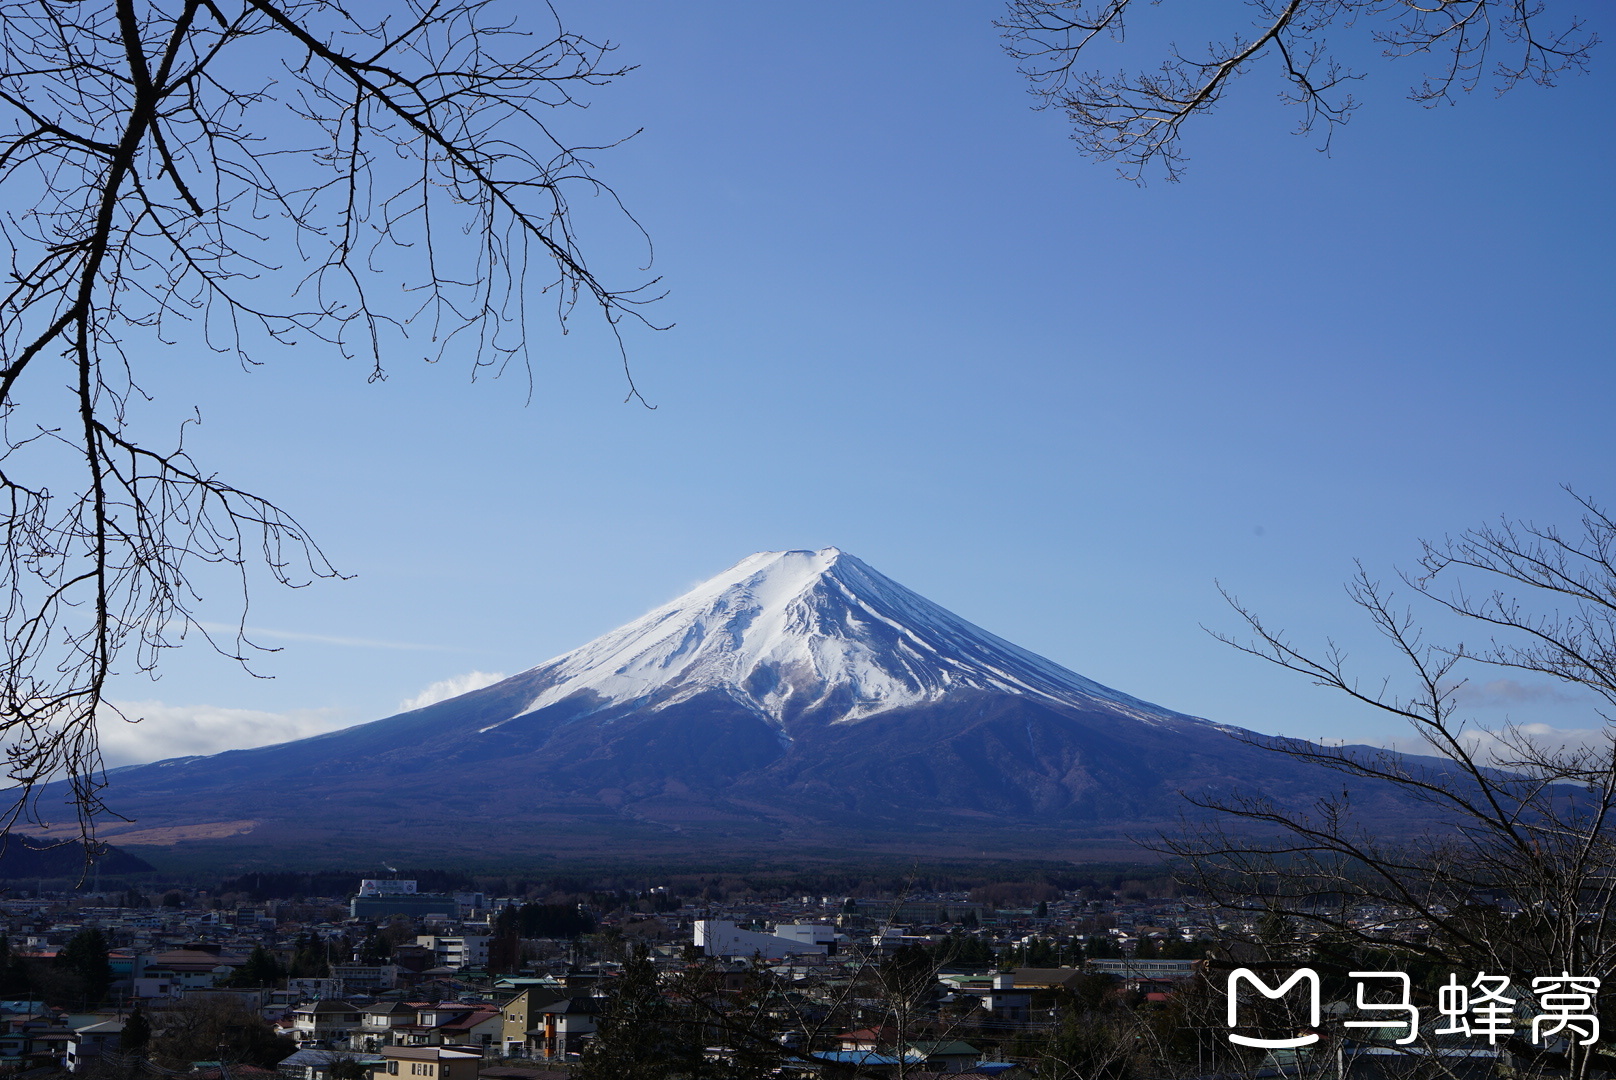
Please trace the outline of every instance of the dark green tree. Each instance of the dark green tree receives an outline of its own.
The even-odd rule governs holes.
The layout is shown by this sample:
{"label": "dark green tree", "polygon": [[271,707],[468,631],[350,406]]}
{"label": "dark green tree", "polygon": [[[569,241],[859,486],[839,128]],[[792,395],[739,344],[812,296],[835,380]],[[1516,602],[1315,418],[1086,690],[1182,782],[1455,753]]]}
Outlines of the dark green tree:
{"label": "dark green tree", "polygon": [[24,998],[30,996],[34,991],[27,961],[11,951],[9,943],[4,934],[0,932],[0,996],[7,998]]}
{"label": "dark green tree", "polygon": [[327,945],[314,931],[310,930],[300,936],[291,959],[289,973],[292,978],[327,978],[330,972],[330,959]]}
{"label": "dark green tree", "polygon": [[1124,1018],[1110,1014],[1100,1008],[1068,1008],[1063,1010],[1060,1022],[1037,1052],[1032,1074],[1039,1080],[1130,1080],[1134,1073],[1137,1038]]}
{"label": "dark green tree", "polygon": [[98,928],[90,927],[82,930],[71,938],[58,956],[58,966],[71,976],[76,983],[78,992],[86,1002],[98,1002],[104,999],[113,977],[110,963],[108,941]]}
{"label": "dark green tree", "polygon": [[574,1080],[670,1080],[681,1072],[677,1020],[674,1009],[661,992],[656,971],[645,945],[639,942],[626,958],[620,975],[609,992],[606,1010],[600,1018],[595,1038],[586,1047]]}
{"label": "dark green tree", "polygon": [[169,1068],[188,1069],[192,1061],[221,1059],[233,1064],[247,1064],[270,1070],[297,1049],[292,1040],[279,1036],[257,1012],[229,1000],[186,1000],[177,1008],[166,1011],[162,1030],[154,1035],[149,1045],[149,1055],[157,1064]]}
{"label": "dark green tree", "polygon": [[596,930],[596,920],[588,912],[580,910],[577,905],[559,904],[525,904],[517,911],[517,927],[520,938],[562,938],[573,939]]}
{"label": "dark green tree", "polygon": [[521,963],[521,936],[519,927],[520,919],[518,911],[515,907],[507,907],[501,910],[494,923],[492,938],[489,943],[488,972],[492,975],[510,973],[519,970]]}
{"label": "dark green tree", "polygon": [[991,946],[979,935],[955,931],[939,945],[937,951],[938,963],[968,970],[980,970],[995,967],[995,957]]}
{"label": "dark green tree", "polygon": [[286,972],[273,953],[261,945],[255,945],[246,963],[236,970],[228,981],[229,985],[244,987],[256,987],[275,988],[285,976]]}
{"label": "dark green tree", "polygon": [[909,1009],[922,1009],[932,1001],[937,985],[937,961],[930,950],[920,945],[903,945],[896,950],[893,956],[879,966],[880,980],[887,994],[900,998]]}
{"label": "dark green tree", "polygon": [[126,1020],[119,1037],[119,1051],[126,1053],[139,1053],[145,1050],[149,1043],[152,1035],[151,1025],[137,1004]]}
{"label": "dark green tree", "polygon": [[[674,1011],[675,1053],[683,1062],[675,1070],[675,1075],[706,1080],[770,1080],[780,1075],[785,1056],[774,1017],[784,1002],[779,982],[758,962],[746,970],[738,987],[731,980],[733,974],[721,970],[717,961],[709,959],[678,974],[666,989]],[[722,1048],[709,1056],[708,1048]]]}
{"label": "dark green tree", "polygon": [[393,944],[388,938],[380,934],[372,932],[364,940],[359,949],[359,958],[362,963],[377,965],[386,963],[390,959],[393,949]]}

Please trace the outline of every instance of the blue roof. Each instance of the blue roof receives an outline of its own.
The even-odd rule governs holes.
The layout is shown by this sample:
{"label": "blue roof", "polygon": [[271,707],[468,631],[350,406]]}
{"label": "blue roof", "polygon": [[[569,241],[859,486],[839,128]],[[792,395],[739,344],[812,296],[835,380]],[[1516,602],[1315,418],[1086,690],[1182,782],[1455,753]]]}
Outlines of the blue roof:
{"label": "blue roof", "polygon": [[297,1050],[281,1061],[279,1065],[306,1066],[328,1066],[337,1061],[353,1061],[362,1064],[375,1064],[386,1060],[381,1055],[375,1054],[312,1048]]}
{"label": "blue roof", "polygon": [[813,1053],[811,1057],[825,1062],[866,1066],[875,1065],[884,1065],[897,1066],[901,1064],[900,1059],[894,1056],[871,1051],[826,1051]]}

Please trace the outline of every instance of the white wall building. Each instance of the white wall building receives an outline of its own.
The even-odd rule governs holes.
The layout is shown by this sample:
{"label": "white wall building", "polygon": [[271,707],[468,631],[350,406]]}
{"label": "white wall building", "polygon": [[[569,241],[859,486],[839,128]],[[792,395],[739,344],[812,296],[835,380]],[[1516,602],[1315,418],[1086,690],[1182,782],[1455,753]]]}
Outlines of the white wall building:
{"label": "white wall building", "polygon": [[776,929],[780,931],[790,931],[794,936],[761,933],[739,929],[733,922],[719,920],[696,920],[694,926],[694,944],[702,948],[706,956],[750,956],[758,954],[771,959],[800,954],[826,955],[835,933],[830,927],[819,927],[808,924],[780,924]]}
{"label": "white wall building", "polygon": [[433,935],[418,935],[416,941],[417,945],[432,949],[437,966],[456,968],[480,968],[487,965],[490,937],[469,935],[459,936]]}
{"label": "white wall building", "polygon": [[835,927],[820,924],[802,923],[795,924],[784,923],[775,925],[774,936],[811,945],[825,945],[828,951],[833,952],[836,938]]}

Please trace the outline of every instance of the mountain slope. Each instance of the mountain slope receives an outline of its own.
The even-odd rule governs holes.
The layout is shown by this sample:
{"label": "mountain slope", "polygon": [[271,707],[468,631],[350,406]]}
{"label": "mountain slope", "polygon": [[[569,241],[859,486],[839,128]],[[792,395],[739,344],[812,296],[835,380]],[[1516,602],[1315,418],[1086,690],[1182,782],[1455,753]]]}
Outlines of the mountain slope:
{"label": "mountain slope", "polygon": [[[494,848],[519,857],[606,850],[657,852],[773,850],[810,846],[1054,853],[1172,821],[1186,807],[1180,794],[1253,789],[1292,804],[1312,802],[1330,774],[1251,745],[1249,732],[1167,710],[1094,682],[978,628],[836,549],[755,554],[673,601],[581,647],[489,687],[398,716],[283,745],[114,770],[107,801],[137,823],[109,836],[125,846],[143,837],[184,838],[186,829],[206,826],[236,849],[289,845],[304,855],[357,849],[396,858]],[[1363,795],[1395,809],[1393,792]]]}

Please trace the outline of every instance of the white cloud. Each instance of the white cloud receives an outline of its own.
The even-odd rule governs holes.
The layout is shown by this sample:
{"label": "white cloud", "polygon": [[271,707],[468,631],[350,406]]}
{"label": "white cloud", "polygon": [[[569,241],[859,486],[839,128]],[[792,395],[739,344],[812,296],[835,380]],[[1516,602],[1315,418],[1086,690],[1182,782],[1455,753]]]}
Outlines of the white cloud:
{"label": "white cloud", "polygon": [[212,634],[233,637],[239,632],[249,640],[262,637],[294,641],[350,647],[413,651],[442,651],[460,652],[467,651],[462,647],[326,635],[288,631],[257,627],[239,627],[234,625],[209,622],[195,624]]}
{"label": "white cloud", "polygon": [[[1614,732],[1605,728],[1558,728],[1542,723],[1525,723],[1499,728],[1468,727],[1459,735],[1460,739],[1479,760],[1503,763],[1519,760],[1521,755],[1512,745],[1519,746],[1523,738],[1540,751],[1553,752],[1574,752],[1595,749],[1601,750],[1608,754]],[[1419,737],[1406,737],[1386,741],[1386,748],[1405,753],[1429,755],[1440,753]]]}
{"label": "white cloud", "polygon": [[1455,688],[1451,695],[1457,704],[1474,707],[1506,707],[1526,705],[1554,705],[1584,702],[1585,697],[1570,693],[1553,683],[1522,683],[1513,679],[1500,678],[1483,683],[1467,682]]}
{"label": "white cloud", "polygon": [[400,711],[411,711],[476,690],[503,680],[509,676],[502,673],[473,671],[432,683],[414,696],[400,703]]}
{"label": "white cloud", "polygon": [[[329,707],[296,709],[280,712],[204,705],[173,705],[154,700],[127,700],[112,702],[123,718],[105,710],[100,726],[99,739],[104,765],[109,768],[183,756],[206,755],[285,742],[346,728],[360,721],[353,710]],[[408,712],[506,679],[503,673],[472,671],[433,683],[398,706]]]}
{"label": "white cloud", "polygon": [[334,708],[297,709],[282,713],[204,705],[172,705],[150,700],[113,702],[126,719],[106,714],[100,724],[99,742],[106,767],[141,763],[179,756],[215,754],[226,750],[271,745],[351,726],[355,721],[348,711]]}

